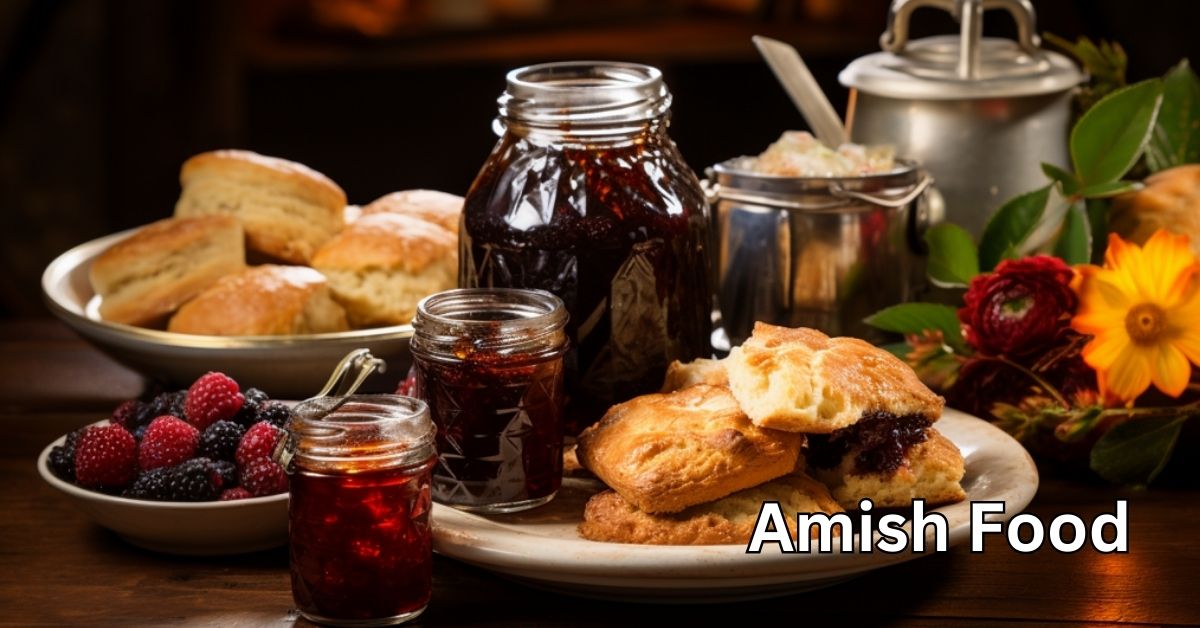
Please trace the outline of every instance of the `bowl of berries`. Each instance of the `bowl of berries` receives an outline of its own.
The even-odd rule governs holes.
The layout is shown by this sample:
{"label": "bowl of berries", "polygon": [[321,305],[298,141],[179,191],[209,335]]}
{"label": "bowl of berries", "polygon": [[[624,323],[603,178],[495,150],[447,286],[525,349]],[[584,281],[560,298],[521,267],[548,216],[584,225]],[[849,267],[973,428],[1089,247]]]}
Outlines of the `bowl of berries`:
{"label": "bowl of berries", "polygon": [[209,372],[185,390],[162,393],[150,399],[125,401],[113,411],[112,416],[59,438],[44,449],[38,459],[38,471],[48,483],[72,499],[77,506],[95,522],[141,548],[176,554],[205,555],[245,553],[283,545],[287,540],[287,474],[271,456],[291,415],[288,403],[273,400],[256,387],[242,391],[237,382],[223,374]]}

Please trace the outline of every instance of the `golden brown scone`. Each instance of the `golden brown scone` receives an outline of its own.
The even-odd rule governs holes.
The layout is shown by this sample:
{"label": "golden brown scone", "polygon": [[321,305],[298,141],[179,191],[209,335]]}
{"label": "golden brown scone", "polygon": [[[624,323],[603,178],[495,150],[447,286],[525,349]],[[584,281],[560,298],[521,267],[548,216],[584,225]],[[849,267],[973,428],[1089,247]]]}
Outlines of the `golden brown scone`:
{"label": "golden brown scone", "polygon": [[312,266],[328,276],[335,298],[346,308],[351,324],[355,327],[404,324],[412,321],[418,301],[428,295],[457,286],[457,236],[431,223],[408,216],[384,213],[363,216],[322,247],[313,258]]}
{"label": "golden brown scone", "polygon": [[660,392],[667,393],[701,384],[716,386],[728,386],[728,378],[722,360],[700,358],[688,363],[682,363],[676,359],[669,365],[664,379],[664,383]]}
{"label": "golden brown scone", "polygon": [[1110,228],[1129,240],[1142,245],[1160,228],[1179,234],[1190,235],[1192,252],[1200,256],[1200,164],[1187,164],[1158,172],[1146,178],[1144,188],[1114,199],[1109,221]]}
{"label": "golden brown scone", "polygon": [[804,328],[791,329],[758,322],[750,339],[732,351],[724,361],[733,394],[748,416],[760,427],[807,433],[829,433],[854,423],[867,412],[877,411],[900,415],[921,414],[932,421],[939,418],[944,400],[921,383],[911,368],[890,353],[859,339],[843,337],[831,338],[816,330]]}
{"label": "golden brown scone", "polygon": [[645,513],[677,512],[693,505],[719,499],[738,491],[790,473],[793,469],[803,443],[803,435],[759,428],[750,422],[726,388],[698,385],[673,393],[644,395],[612,407],[597,424],[590,427],[579,436],[577,454],[581,464]]}
{"label": "golden brown scone", "polygon": [[363,214],[363,208],[357,205],[347,205],[343,211],[343,221],[345,225],[351,224],[359,219]]}
{"label": "golden brown scone", "polygon": [[463,197],[439,191],[418,189],[390,193],[365,206],[362,211],[364,215],[379,213],[392,213],[414,217],[436,224],[456,235],[459,233],[459,223],[464,201]]}
{"label": "golden brown scone", "polygon": [[311,267],[264,265],[245,269],[239,273],[225,277],[181,308],[170,321],[168,331],[193,334],[226,336],[307,334],[343,331],[348,328],[344,311],[332,298],[325,278]]}
{"label": "golden brown scone", "polygon": [[813,475],[827,485],[836,500],[846,509],[856,509],[861,498],[870,498],[876,507],[908,507],[914,499],[925,499],[927,506],[958,502],[967,497],[960,483],[965,473],[963,456],[954,444],[934,429],[928,428],[926,440],[911,447],[905,456],[903,464],[893,473],[859,473],[856,469],[855,458],[860,450],[851,449],[834,469],[811,469]]}
{"label": "golden brown scone", "polygon": [[241,225],[233,218],[221,216],[165,219],[148,225],[110,248],[95,259],[89,271],[90,281],[94,291],[101,296],[100,315],[105,320],[134,325],[144,325],[160,320],[225,275],[239,271],[245,266],[244,236]]}
{"label": "golden brown scone", "polygon": [[234,216],[243,223],[249,248],[284,261],[300,264],[307,263],[318,248],[342,228],[346,200],[345,194],[335,183],[320,173],[298,163],[241,150],[218,150],[197,155],[187,160],[181,170],[182,193],[176,205],[175,214],[181,217],[222,214]]}
{"label": "golden brown scone", "polygon": [[596,494],[587,503],[579,532],[586,539],[605,542],[676,545],[746,544],[752,534],[762,503],[775,500],[781,505],[792,538],[796,536],[796,515],[800,513],[835,513],[843,511],[823,485],[803,474],[783,477],[733,494],[714,502],[697,505],[675,514],[650,514],[639,509],[611,490]]}

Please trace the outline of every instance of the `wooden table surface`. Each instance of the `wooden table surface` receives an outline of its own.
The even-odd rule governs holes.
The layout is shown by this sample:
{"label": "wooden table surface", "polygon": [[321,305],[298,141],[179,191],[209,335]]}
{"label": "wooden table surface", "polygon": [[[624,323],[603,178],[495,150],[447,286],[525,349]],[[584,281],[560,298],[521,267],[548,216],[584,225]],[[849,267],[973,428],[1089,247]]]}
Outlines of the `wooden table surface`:
{"label": "wooden table surface", "polygon": [[[820,592],[764,601],[693,607],[626,604],[573,598],[530,589],[487,572],[437,556],[433,600],[418,625],[488,625],[492,626],[689,624],[722,625],[779,617],[790,625],[867,624],[936,626],[1022,624],[1188,625],[1200,623],[1200,524],[1200,488],[1159,487],[1143,492],[1113,488],[1097,483],[1045,477],[1030,510],[1045,519],[1069,511],[1085,517],[1112,511],[1115,498],[1129,497],[1129,554],[1102,555],[1088,549],[1067,556],[1047,549],[1022,555],[996,542],[980,555],[961,547],[872,573]],[[0,580],[0,626],[87,625],[280,626],[306,623],[293,617],[284,549],[237,557],[179,558],[139,550],[91,523],[35,473],[35,457],[42,447],[60,434],[106,416],[119,401],[139,394],[144,380],[99,354],[59,324],[48,321],[0,321]]]}

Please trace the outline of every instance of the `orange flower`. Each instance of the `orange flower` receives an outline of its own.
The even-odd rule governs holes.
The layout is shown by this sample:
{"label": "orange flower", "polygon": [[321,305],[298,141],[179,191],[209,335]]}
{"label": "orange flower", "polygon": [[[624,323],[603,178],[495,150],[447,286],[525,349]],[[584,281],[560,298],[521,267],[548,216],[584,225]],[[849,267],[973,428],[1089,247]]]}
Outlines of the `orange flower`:
{"label": "orange flower", "polygon": [[1152,384],[1174,398],[1183,393],[1189,382],[1192,364],[1200,365],[1200,261],[1191,253],[1188,237],[1159,230],[1141,248],[1110,233],[1104,266],[1081,265],[1072,286],[1079,296],[1080,305],[1070,324],[1077,332],[1094,336],[1081,352],[1085,362],[1097,371],[1100,391],[1104,395],[1130,404]]}

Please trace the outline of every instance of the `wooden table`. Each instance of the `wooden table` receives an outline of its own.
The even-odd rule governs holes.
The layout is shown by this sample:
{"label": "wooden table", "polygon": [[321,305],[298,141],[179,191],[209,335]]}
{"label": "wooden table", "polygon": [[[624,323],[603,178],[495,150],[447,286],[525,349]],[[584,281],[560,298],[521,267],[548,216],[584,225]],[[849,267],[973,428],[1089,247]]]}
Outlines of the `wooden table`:
{"label": "wooden table", "polygon": [[[772,600],[703,607],[636,605],[578,599],[534,590],[444,558],[435,558],[435,595],[419,625],[724,625],[780,618],[788,625],[875,624],[954,626],[970,621],[981,624],[1069,624],[1179,625],[1200,623],[1200,524],[1200,488],[1157,487],[1144,493],[1073,480],[1046,478],[1029,510],[1045,518],[1068,511],[1089,518],[1112,509],[1116,497],[1130,498],[1129,554],[1104,556],[1087,549],[1067,556],[1048,549],[1024,556],[993,542],[983,554],[972,554],[964,547],[879,571],[820,592]],[[66,431],[106,416],[119,401],[138,394],[144,381],[99,354],[58,324],[50,321],[0,321],[0,562],[0,626],[91,625],[280,626],[300,622],[292,615],[286,553],[282,550],[229,558],[181,558],[136,549],[91,523],[36,475],[35,456],[45,444]]]}

